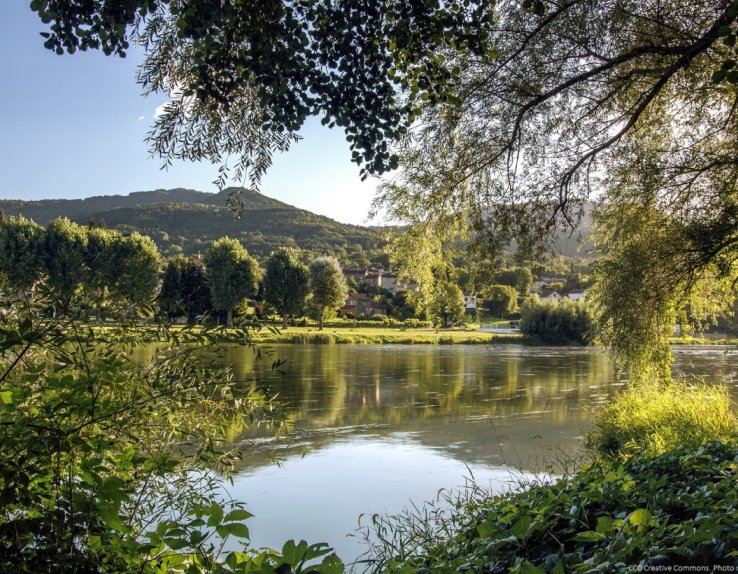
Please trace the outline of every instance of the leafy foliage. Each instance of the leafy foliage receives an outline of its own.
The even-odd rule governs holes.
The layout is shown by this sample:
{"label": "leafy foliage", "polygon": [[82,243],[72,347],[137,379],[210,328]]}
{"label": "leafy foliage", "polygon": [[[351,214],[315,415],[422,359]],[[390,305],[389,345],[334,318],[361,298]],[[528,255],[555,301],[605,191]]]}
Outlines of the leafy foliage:
{"label": "leafy foliage", "polygon": [[484,292],[484,303],[490,313],[497,317],[501,317],[516,312],[518,308],[518,291],[512,286],[502,284],[500,285],[490,285]]}
{"label": "leafy foliage", "polygon": [[515,267],[507,269],[503,269],[494,274],[494,280],[496,284],[509,286],[515,288],[521,297],[525,297],[528,293],[533,280],[533,276],[531,270],[526,267]]}
{"label": "leafy foliage", "polygon": [[298,260],[296,255],[292,250],[281,249],[272,253],[267,261],[264,282],[265,300],[276,309],[283,316],[283,327],[287,327],[288,316],[301,312],[309,291],[309,280],[307,268]]}
{"label": "leafy foliage", "polygon": [[260,272],[258,265],[237,240],[225,237],[213,243],[204,256],[205,272],[206,279],[210,292],[212,303],[215,309],[228,311],[227,323],[230,327],[233,323],[232,313],[235,307],[247,297],[256,293],[258,280]]}
{"label": "leafy foliage", "polygon": [[68,301],[80,287],[84,278],[84,256],[87,245],[87,235],[83,228],[65,218],[54,219],[48,226],[44,237],[45,243],[42,255],[48,284],[60,292],[63,301]]}
{"label": "leafy foliage", "polygon": [[540,343],[565,345],[572,344],[585,344],[590,343],[593,329],[591,314],[588,309],[586,303],[582,300],[576,302],[565,298],[559,302],[553,301],[542,301],[536,294],[526,300],[521,309],[520,330],[526,337]]}
{"label": "leafy foliage", "polygon": [[595,451],[626,459],[636,455],[654,456],[681,447],[697,447],[712,440],[731,441],[738,430],[738,421],[733,412],[733,408],[727,388],[697,382],[690,384],[684,380],[660,384],[655,383],[635,385],[619,393],[599,413],[593,429],[588,436],[588,442]]}
{"label": "leafy foliage", "polygon": [[348,292],[345,278],[336,259],[332,257],[320,257],[311,262],[309,268],[309,287],[312,298],[310,303],[315,307],[320,331],[323,327],[323,322],[326,312],[337,308],[345,302]]}
{"label": "leafy foliage", "polygon": [[[698,328],[705,321],[713,321],[721,311],[728,309],[733,298],[733,256],[729,251],[718,255],[714,247],[706,247],[725,240],[724,234],[711,235],[707,229],[697,229],[654,209],[647,196],[640,201],[625,205],[621,203],[605,205],[601,210],[598,243],[603,255],[595,264],[595,284],[589,293],[598,317],[598,336],[612,350],[622,366],[629,370],[632,378],[668,380],[671,358],[669,340],[677,323]],[[714,255],[705,255],[706,250]]]}
{"label": "leafy foliage", "polygon": [[435,287],[427,313],[434,322],[442,326],[446,326],[450,324],[457,324],[463,321],[465,310],[463,294],[458,285],[449,281],[439,281]]}
{"label": "leafy foliage", "polygon": [[32,221],[21,217],[11,217],[3,215],[0,219],[0,269],[6,276],[8,284],[12,289],[29,290],[41,276],[43,268],[43,242],[44,230]]}
{"label": "leafy foliage", "polygon": [[[65,315],[52,320],[44,319],[43,309],[59,305],[38,299],[30,304],[8,306],[0,319],[0,501],[0,570],[18,572],[138,572],[152,574],[195,572],[273,574],[277,572],[338,573],[344,567],[325,545],[287,542],[280,553],[224,549],[229,538],[245,542],[250,534],[243,521],[251,515],[241,505],[223,498],[223,482],[214,471],[227,473],[237,458],[236,453],[222,450],[228,431],[252,418],[279,422],[278,411],[262,394],[238,382],[229,369],[215,369],[200,353],[215,349],[216,332],[158,332],[162,345],[149,364],[136,364],[130,357],[130,348],[153,334],[124,325],[95,331]],[[241,332],[242,341],[249,342],[249,332]]]}
{"label": "leafy foliage", "polygon": [[162,312],[171,318],[184,315],[190,320],[199,315],[203,315],[211,310],[212,306],[203,263],[197,258],[178,256],[168,261],[163,276],[161,290],[159,294],[159,305]]}
{"label": "leafy foliage", "polygon": [[[286,149],[308,116],[321,116],[324,124],[343,127],[351,144],[353,159],[374,174],[397,167],[397,157],[389,152],[391,143],[401,137],[415,118],[421,101],[446,101],[450,96],[448,90],[459,70],[438,52],[450,50],[480,54],[485,51],[492,14],[488,3],[452,1],[440,4],[428,0],[411,4],[399,1],[336,5],[327,0],[305,0],[275,3],[196,0],[97,0],[72,6],[57,0],[34,0],[31,6],[49,26],[44,46],[57,52],[93,49],[124,56],[131,40],[143,46],[145,57],[138,79],[145,93],[165,92],[171,99],[149,138],[152,150],[169,161],[174,158],[222,162],[230,155],[240,156],[234,172],[235,181],[247,174],[256,185],[271,162],[272,153]],[[226,179],[227,166],[223,162],[221,183]]]}
{"label": "leafy foliage", "polygon": [[453,507],[378,522],[377,531],[382,541],[369,557],[372,572],[397,574],[421,571],[436,574],[456,572],[582,573],[596,571],[619,572],[630,568],[649,569],[712,565],[734,567],[738,565],[738,531],[734,526],[733,508],[735,499],[738,450],[735,446],[715,442],[696,448],[680,448],[655,458],[638,455],[622,465],[601,461],[553,484],[533,485],[521,492],[509,495],[462,497],[452,501]]}

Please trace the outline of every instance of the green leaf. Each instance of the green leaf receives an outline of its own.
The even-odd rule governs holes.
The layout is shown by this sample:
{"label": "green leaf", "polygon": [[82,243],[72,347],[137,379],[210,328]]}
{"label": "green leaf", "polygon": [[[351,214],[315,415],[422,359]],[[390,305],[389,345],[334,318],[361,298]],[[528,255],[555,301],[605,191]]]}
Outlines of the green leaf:
{"label": "green leaf", "polygon": [[637,527],[644,527],[648,526],[653,519],[652,513],[646,509],[642,508],[636,510],[632,512],[628,518],[629,523]]}
{"label": "green leaf", "polygon": [[524,539],[528,535],[532,522],[531,518],[528,516],[524,516],[517,521],[511,528],[511,533],[520,539]]}
{"label": "green leaf", "polygon": [[243,509],[236,509],[227,513],[224,518],[222,522],[230,522],[247,520],[253,516],[251,513]]}
{"label": "green leaf", "polygon": [[332,554],[325,558],[317,569],[320,574],[343,574],[345,571],[345,566],[341,559],[334,554]]}
{"label": "green leaf", "polygon": [[573,539],[574,541],[581,542],[598,542],[603,540],[607,537],[605,535],[599,532],[590,531],[586,531],[577,534]]}
{"label": "green leaf", "polygon": [[208,509],[209,516],[207,522],[207,526],[213,527],[218,525],[223,522],[223,510],[221,506],[217,502],[213,502]]}
{"label": "green leaf", "polygon": [[244,539],[248,539],[250,535],[248,527],[244,524],[240,523],[229,523],[223,525],[216,530],[220,533],[221,529],[226,532],[231,536]]}
{"label": "green leaf", "polygon": [[10,391],[4,391],[0,392],[0,401],[1,401],[5,404],[12,404],[12,392]]}
{"label": "green leaf", "polygon": [[721,69],[719,69],[714,72],[712,76],[712,82],[716,84],[721,83],[727,76],[727,70]]}
{"label": "green leaf", "polygon": [[525,561],[520,567],[520,574],[545,574],[545,570],[535,565],[528,561]]}

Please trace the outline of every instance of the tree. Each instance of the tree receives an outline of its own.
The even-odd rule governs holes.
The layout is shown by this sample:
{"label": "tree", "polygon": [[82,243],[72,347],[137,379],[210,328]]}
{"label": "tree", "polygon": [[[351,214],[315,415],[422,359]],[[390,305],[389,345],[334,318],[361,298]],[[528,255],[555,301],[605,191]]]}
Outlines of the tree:
{"label": "tree", "polygon": [[179,255],[168,260],[164,273],[159,298],[160,310],[170,318],[185,315],[189,322],[194,316],[206,314],[211,308],[210,293],[207,284],[204,266],[200,258],[188,257]]}
{"label": "tree", "polygon": [[213,307],[218,310],[225,310],[227,314],[227,326],[233,326],[233,309],[247,297],[256,293],[259,273],[258,265],[237,240],[225,237],[214,242],[206,252],[204,258],[206,280],[210,291]]}
{"label": "tree", "polygon": [[158,276],[160,256],[154,242],[149,237],[134,232],[129,235],[125,235],[113,244],[114,250],[113,259],[115,263],[115,272],[113,276],[112,290],[113,296],[130,306],[138,306],[151,302],[159,280]]}
{"label": "tree", "polygon": [[282,316],[283,328],[287,327],[288,316],[299,313],[303,306],[309,291],[308,269],[298,260],[294,251],[286,248],[281,248],[271,253],[266,265],[266,271],[264,279],[264,289],[266,302],[274,307]]}
{"label": "tree", "polygon": [[[686,279],[665,285],[684,303],[696,280],[714,265],[723,276],[735,276],[738,239],[735,211],[738,164],[735,143],[738,115],[734,113],[738,78],[735,61],[738,2],[717,0],[678,0],[665,4],[657,0],[615,2],[607,0],[579,1],[531,2],[532,11],[519,10],[514,2],[498,6],[499,19],[493,37],[495,57],[481,59],[463,55],[448,55],[461,70],[453,102],[427,104],[414,136],[401,151],[401,174],[383,187],[377,206],[393,217],[411,214],[410,221],[443,231],[450,221],[469,222],[480,243],[495,252],[514,242],[523,253],[542,249],[557,229],[574,229],[594,192],[614,208],[641,205],[680,225],[679,237],[689,239],[660,252],[663,264],[652,269],[670,268]],[[658,314],[661,304],[632,289],[611,313],[652,305],[648,313]],[[607,224],[625,225],[624,217],[614,217]]]}
{"label": "tree", "polygon": [[48,284],[58,291],[61,301],[69,303],[72,297],[83,282],[85,277],[85,255],[88,239],[86,229],[66,218],[57,218],[50,222],[46,229],[45,240],[45,266]]}
{"label": "tree", "polygon": [[565,299],[558,302],[554,301],[541,301],[536,294],[526,300],[521,309],[520,330],[528,338],[538,343],[558,345],[578,344],[582,345],[590,342],[592,334],[592,316],[584,300],[576,301]]}
{"label": "tree", "polygon": [[309,268],[309,285],[312,296],[312,303],[316,309],[319,326],[319,330],[323,330],[323,323],[326,312],[337,308],[345,302],[348,293],[345,278],[337,260],[332,257],[318,257],[311,262]]}
{"label": "tree", "polygon": [[525,297],[528,293],[533,280],[533,277],[530,269],[523,267],[511,267],[513,268],[503,269],[494,274],[494,279],[497,285],[506,285],[514,288],[521,297]]}
{"label": "tree", "polygon": [[518,291],[513,287],[503,284],[501,285],[492,285],[486,289],[483,296],[485,304],[491,314],[497,317],[503,317],[504,315],[516,312],[518,308]]}
{"label": "tree", "polygon": [[44,245],[44,229],[30,220],[20,217],[16,217],[1,215],[0,220],[0,270],[7,278],[8,285],[14,289],[27,292],[41,278],[43,271],[43,262],[45,258],[43,253]]}
{"label": "tree", "polygon": [[49,26],[44,46],[59,53],[101,48],[106,54],[125,55],[131,41],[140,44],[145,54],[138,80],[145,93],[164,92],[172,99],[158,119],[149,140],[152,150],[165,158],[208,159],[220,163],[231,154],[242,155],[233,175],[238,180],[246,172],[256,184],[270,163],[272,153],[286,149],[307,117],[320,114],[323,123],[344,128],[353,150],[352,159],[377,174],[397,166],[397,157],[390,153],[390,144],[403,136],[418,112],[418,102],[444,100],[457,71],[438,52],[452,50],[483,54],[493,18],[489,3],[453,0],[440,4],[431,0],[410,3],[400,0],[337,4],[328,0],[302,0],[295,2],[184,0],[92,0],[81,4],[51,0],[33,0],[32,7]]}
{"label": "tree", "polygon": [[465,308],[463,294],[459,286],[454,283],[447,281],[439,281],[436,286],[433,292],[431,302],[427,312],[434,322],[440,323],[443,326],[460,323],[464,320]]}
{"label": "tree", "polygon": [[114,244],[122,238],[120,232],[103,228],[93,227],[87,229],[87,241],[84,253],[85,267],[85,276],[83,280],[83,287],[90,295],[96,314],[97,321],[101,321],[102,309],[107,297],[110,293],[114,279],[118,271],[116,262]]}

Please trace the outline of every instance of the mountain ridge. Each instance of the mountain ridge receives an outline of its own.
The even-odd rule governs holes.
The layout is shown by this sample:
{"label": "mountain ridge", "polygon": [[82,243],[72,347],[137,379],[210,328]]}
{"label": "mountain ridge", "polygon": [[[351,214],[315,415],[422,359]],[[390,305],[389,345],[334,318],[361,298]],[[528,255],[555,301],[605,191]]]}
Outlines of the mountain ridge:
{"label": "mountain ridge", "polygon": [[[0,208],[8,215],[22,215],[44,226],[56,217],[66,217],[81,224],[103,225],[129,232],[134,231],[151,236],[165,255],[180,253],[192,253],[204,250],[210,242],[225,235],[241,240],[249,252],[259,257],[266,257],[273,249],[283,246],[296,247],[317,253],[328,253],[347,248],[361,246],[362,250],[373,250],[384,244],[380,229],[341,223],[327,217],[303,210],[257,192],[241,188],[228,188],[218,193],[210,193],[184,188],[132,192],[127,195],[100,195],[82,199],[0,200]],[[234,210],[225,203],[233,191],[240,191],[245,208],[239,218]]]}

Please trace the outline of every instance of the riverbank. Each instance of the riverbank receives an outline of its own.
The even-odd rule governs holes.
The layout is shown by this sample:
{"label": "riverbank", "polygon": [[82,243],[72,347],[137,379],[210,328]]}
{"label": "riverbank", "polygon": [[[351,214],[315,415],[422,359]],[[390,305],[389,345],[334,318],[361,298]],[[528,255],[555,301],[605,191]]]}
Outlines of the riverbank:
{"label": "riverbank", "polygon": [[291,327],[275,331],[268,329],[261,329],[254,334],[256,343],[321,344],[503,344],[515,343],[519,344],[525,342],[521,333],[506,334],[491,333],[471,330],[451,329],[436,330],[431,328],[411,329],[385,328],[325,328],[322,332],[313,327]]}

